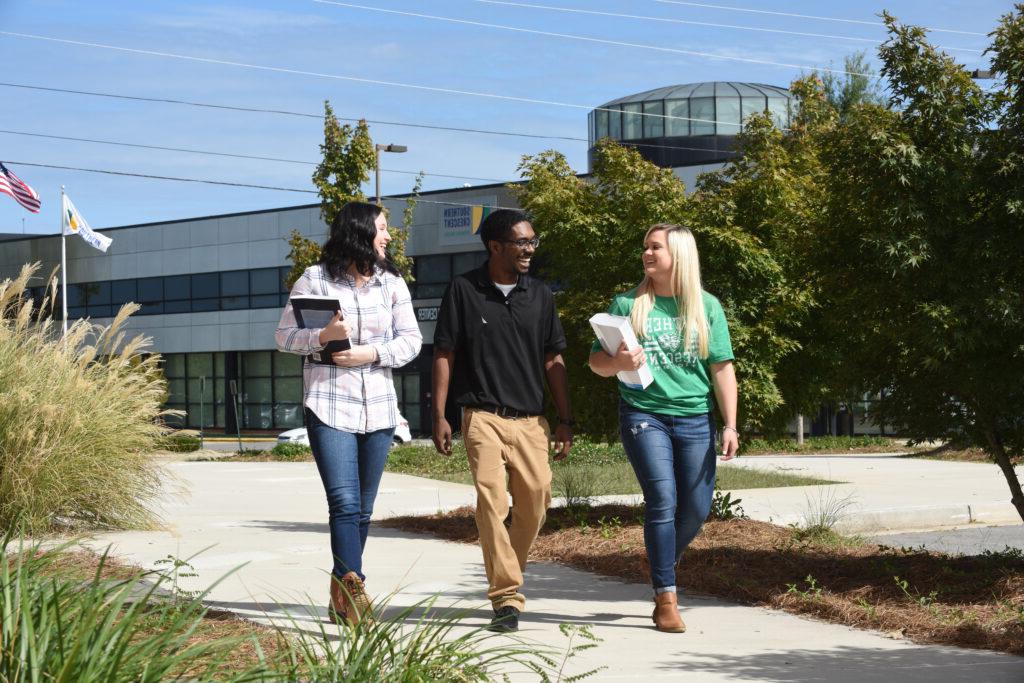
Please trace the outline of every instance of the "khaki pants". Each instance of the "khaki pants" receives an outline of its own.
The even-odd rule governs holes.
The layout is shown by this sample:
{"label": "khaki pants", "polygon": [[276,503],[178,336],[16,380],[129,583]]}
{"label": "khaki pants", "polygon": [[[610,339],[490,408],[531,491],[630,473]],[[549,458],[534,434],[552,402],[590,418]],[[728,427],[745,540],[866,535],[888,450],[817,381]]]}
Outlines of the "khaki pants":
{"label": "khaki pants", "polygon": [[[495,610],[510,605],[522,611],[526,600],[520,592],[529,550],[544,521],[551,498],[551,471],[549,463],[549,425],[544,417],[504,418],[486,411],[466,409],[463,421],[464,440],[477,492],[476,521],[489,585],[488,596]],[[510,491],[513,501],[511,527],[507,530],[503,523],[509,513],[508,496]]]}

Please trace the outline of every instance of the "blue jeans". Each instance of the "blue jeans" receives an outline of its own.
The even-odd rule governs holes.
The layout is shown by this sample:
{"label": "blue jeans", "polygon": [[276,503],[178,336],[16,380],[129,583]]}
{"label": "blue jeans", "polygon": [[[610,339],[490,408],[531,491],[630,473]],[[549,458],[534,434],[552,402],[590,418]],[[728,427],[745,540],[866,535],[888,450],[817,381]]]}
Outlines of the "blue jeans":
{"label": "blue jeans", "polygon": [[332,428],[322,421],[308,408],[305,412],[311,449],[327,496],[334,575],[340,578],[352,570],[365,580],[362,570],[362,554],[366,543],[374,502],[393,438],[394,429],[387,429],[361,434],[351,433]]}
{"label": "blue jeans", "polygon": [[715,424],[711,414],[683,417],[645,412],[620,401],[620,437],[643,492],[646,506],[644,528],[644,538],[655,593],[675,591],[675,566],[709,514],[716,475],[716,457],[714,445]]}

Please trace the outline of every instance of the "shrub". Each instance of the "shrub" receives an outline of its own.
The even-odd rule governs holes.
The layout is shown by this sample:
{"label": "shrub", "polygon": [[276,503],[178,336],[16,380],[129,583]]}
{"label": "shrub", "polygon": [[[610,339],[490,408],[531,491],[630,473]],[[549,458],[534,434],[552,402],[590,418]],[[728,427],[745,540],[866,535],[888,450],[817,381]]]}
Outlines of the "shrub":
{"label": "shrub", "polygon": [[39,544],[14,543],[13,534],[6,534],[0,546],[0,633],[0,682],[17,683],[44,680],[131,682],[154,683],[185,678],[198,681],[219,680],[226,681],[257,680],[254,671],[231,672],[221,666],[243,639],[223,639],[196,644],[188,641],[200,623],[205,609],[197,599],[183,603],[156,598],[168,588],[166,576],[138,571],[128,579],[112,579],[101,576],[106,556],[90,581],[62,574],[59,567],[60,552],[69,548],[69,544],[44,552]]}
{"label": "shrub", "polygon": [[194,433],[186,431],[177,431],[167,435],[160,440],[159,447],[164,450],[181,453],[193,452],[199,450],[201,446],[201,439]]}
{"label": "shrub", "polygon": [[276,444],[270,451],[276,457],[287,460],[300,458],[306,456],[311,455],[311,448],[306,444],[285,442]]}
{"label": "shrub", "polygon": [[[310,623],[305,608],[300,618],[286,613],[270,626],[276,650],[269,657],[260,646],[260,634],[248,629],[228,637],[203,631],[206,593],[181,592],[177,578],[193,575],[187,562],[168,557],[168,572],[127,571],[127,575],[112,579],[104,569],[106,554],[89,580],[62,567],[62,555],[74,541],[44,551],[40,543],[27,544],[10,533],[0,537],[0,682],[29,683],[33,681],[106,681],[110,683],[153,683],[169,680],[287,683],[298,681],[369,683],[401,683],[423,681],[480,682],[504,679],[506,673],[529,673],[532,680],[551,681],[581,680],[598,672],[594,669],[568,676],[564,670],[571,659],[596,646],[599,640],[586,625],[560,625],[567,640],[564,650],[553,644],[528,643],[513,635],[491,633],[482,626],[468,627],[463,621],[470,611],[435,608],[436,596],[407,607],[390,617],[361,623],[353,628]],[[243,646],[255,649],[255,656],[242,658],[232,655]],[[386,600],[376,605],[378,613],[386,612]]]}
{"label": "shrub", "polygon": [[[63,340],[54,321],[34,312],[25,287],[39,265],[25,266],[17,279],[0,282],[0,508],[0,529],[11,529],[17,519],[32,533],[68,522],[119,528],[150,526],[153,517],[148,505],[159,489],[159,467],[148,455],[167,431],[159,419],[171,413],[160,408],[166,385],[158,365],[159,356],[142,356],[147,340],[140,335],[126,342],[122,328],[129,315],[138,308],[133,304],[123,306],[110,326],[102,327],[80,320],[71,325]],[[40,311],[50,308],[56,292],[56,281],[52,278]]]}

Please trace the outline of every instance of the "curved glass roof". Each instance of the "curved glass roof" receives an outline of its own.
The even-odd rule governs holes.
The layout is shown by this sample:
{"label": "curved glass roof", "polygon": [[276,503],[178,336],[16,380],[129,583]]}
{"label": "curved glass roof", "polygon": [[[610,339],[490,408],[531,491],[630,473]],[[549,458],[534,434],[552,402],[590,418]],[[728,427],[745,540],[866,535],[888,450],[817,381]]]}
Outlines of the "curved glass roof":
{"label": "curved glass roof", "polygon": [[590,112],[590,145],[605,136],[618,140],[632,140],[719,135],[735,135],[741,132],[744,121],[752,114],[768,110],[777,126],[781,128],[789,127],[795,104],[788,89],[759,83],[725,82],[716,81],[667,86],[615,99]]}

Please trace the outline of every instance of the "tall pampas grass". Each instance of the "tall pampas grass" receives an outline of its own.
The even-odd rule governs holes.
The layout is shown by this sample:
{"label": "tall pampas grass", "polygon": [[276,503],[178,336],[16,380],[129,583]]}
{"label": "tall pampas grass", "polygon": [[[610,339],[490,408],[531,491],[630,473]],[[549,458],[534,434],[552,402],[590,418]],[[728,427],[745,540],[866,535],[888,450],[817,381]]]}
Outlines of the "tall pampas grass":
{"label": "tall pampas grass", "polygon": [[115,528],[151,527],[155,518],[149,505],[160,488],[160,472],[149,454],[166,431],[162,421],[166,385],[156,355],[144,355],[149,339],[139,336],[126,340],[123,324],[139,307],[133,303],[123,306],[109,327],[78,320],[62,339],[58,322],[48,315],[58,300],[56,278],[51,273],[43,301],[34,306],[26,288],[40,264],[24,265],[18,277],[0,282],[0,529],[10,529],[20,523],[27,532],[41,532],[68,525]]}

